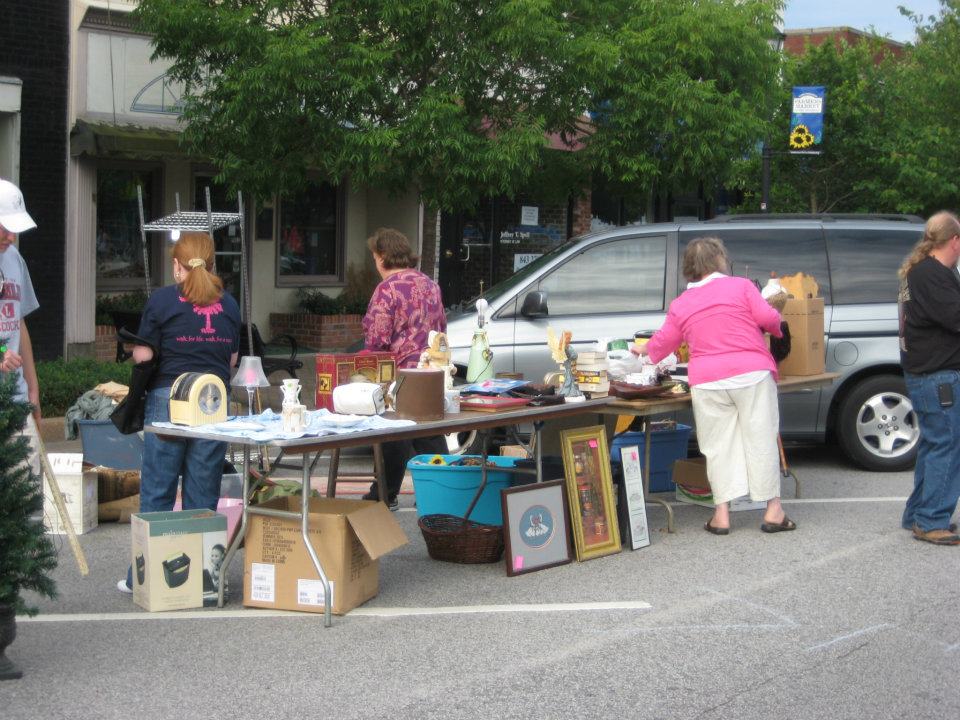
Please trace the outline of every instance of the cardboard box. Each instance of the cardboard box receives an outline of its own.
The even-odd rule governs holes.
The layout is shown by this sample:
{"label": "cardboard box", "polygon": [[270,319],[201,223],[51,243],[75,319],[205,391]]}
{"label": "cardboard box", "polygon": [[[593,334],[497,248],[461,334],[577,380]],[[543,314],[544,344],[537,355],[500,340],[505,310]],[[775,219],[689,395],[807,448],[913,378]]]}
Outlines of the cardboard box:
{"label": "cardboard box", "polygon": [[392,354],[387,352],[367,352],[361,353],[321,354],[316,355],[316,408],[325,408],[333,412],[333,389],[339,385],[349,383],[355,374],[362,374],[366,380],[377,383],[389,383],[395,379],[395,363]]}
{"label": "cardboard box", "polygon": [[779,365],[780,375],[795,375],[799,376],[819,374],[825,372],[824,303],[823,298],[789,298],[780,316],[789,325],[791,340],[791,352]]}
{"label": "cardboard box", "polygon": [[[379,557],[409,542],[403,530],[383,503],[373,501],[311,498],[309,502],[309,532],[311,543],[330,582],[332,613],[343,614],[377,595],[379,587]],[[323,612],[327,601],[319,577],[302,539],[300,520],[251,515],[245,541],[244,582],[244,606],[316,612]],[[301,497],[285,496],[266,501],[261,507],[301,513]]]}
{"label": "cardboard box", "polygon": [[[83,470],[82,453],[49,453],[48,458],[65,503],[68,515],[76,534],[80,535],[98,526],[98,476],[96,470]],[[66,530],[50,491],[46,476],[44,476],[44,522],[49,534],[66,534]]]}
{"label": "cardboard box", "polygon": [[131,517],[131,560],[133,568],[133,600],[147,611],[162,611],[215,605],[219,586],[219,570],[225,556],[227,544],[227,519],[224,515],[207,510],[187,510],[174,512],[137,513]]}
{"label": "cardboard box", "polygon": [[[711,508],[715,506],[710,486],[707,478],[705,461],[703,457],[699,458],[676,460],[673,466],[673,479],[676,484],[675,497],[677,501]],[[730,503],[730,510],[734,511],[762,509],[766,507],[766,502],[756,502],[751,500],[749,495],[733,499]]]}

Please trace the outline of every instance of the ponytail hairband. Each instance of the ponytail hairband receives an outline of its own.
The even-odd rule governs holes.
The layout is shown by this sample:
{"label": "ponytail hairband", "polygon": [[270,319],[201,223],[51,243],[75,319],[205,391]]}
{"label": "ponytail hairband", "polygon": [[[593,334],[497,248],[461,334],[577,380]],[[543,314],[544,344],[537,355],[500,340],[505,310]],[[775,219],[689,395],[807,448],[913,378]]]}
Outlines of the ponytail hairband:
{"label": "ponytail hairband", "polygon": [[187,263],[190,268],[198,268],[206,264],[204,260],[200,258],[192,258]]}

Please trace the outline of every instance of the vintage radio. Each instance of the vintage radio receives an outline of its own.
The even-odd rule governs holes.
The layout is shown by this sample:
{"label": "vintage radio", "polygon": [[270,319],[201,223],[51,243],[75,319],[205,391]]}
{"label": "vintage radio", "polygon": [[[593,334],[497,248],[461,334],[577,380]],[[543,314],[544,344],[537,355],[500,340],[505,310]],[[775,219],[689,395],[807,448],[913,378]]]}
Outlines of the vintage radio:
{"label": "vintage radio", "polygon": [[194,426],[217,423],[226,421],[228,397],[223,381],[217,375],[201,373],[182,373],[174,382],[171,388],[169,406],[171,423]]}
{"label": "vintage radio", "polygon": [[395,362],[392,354],[388,352],[366,352],[362,353],[319,354],[316,358],[316,407],[334,411],[333,391],[337,386],[360,380],[365,382],[388,383],[395,379]]}

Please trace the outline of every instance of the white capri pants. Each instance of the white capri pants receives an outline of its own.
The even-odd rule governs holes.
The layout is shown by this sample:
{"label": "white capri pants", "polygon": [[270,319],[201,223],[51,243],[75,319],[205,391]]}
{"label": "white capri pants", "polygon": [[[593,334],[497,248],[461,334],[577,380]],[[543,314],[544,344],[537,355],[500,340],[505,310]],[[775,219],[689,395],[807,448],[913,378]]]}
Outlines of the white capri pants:
{"label": "white capri pants", "polygon": [[702,389],[695,386],[691,389],[698,445],[707,461],[707,475],[716,504],[723,503],[748,494],[753,501],[766,501],[780,496],[780,472],[778,443],[779,413],[776,383],[769,374],[763,381],[751,386],[727,390]]}

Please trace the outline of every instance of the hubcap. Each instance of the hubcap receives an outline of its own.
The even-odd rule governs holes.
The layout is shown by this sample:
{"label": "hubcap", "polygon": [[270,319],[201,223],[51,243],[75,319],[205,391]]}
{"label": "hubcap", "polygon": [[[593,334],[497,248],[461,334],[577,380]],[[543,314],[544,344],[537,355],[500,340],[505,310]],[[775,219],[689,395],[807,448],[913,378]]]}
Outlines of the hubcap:
{"label": "hubcap", "polygon": [[857,435],[863,447],[875,455],[885,458],[897,458],[911,451],[919,439],[919,429],[915,412],[908,398],[895,392],[877,394],[867,399],[860,408],[857,421]]}

